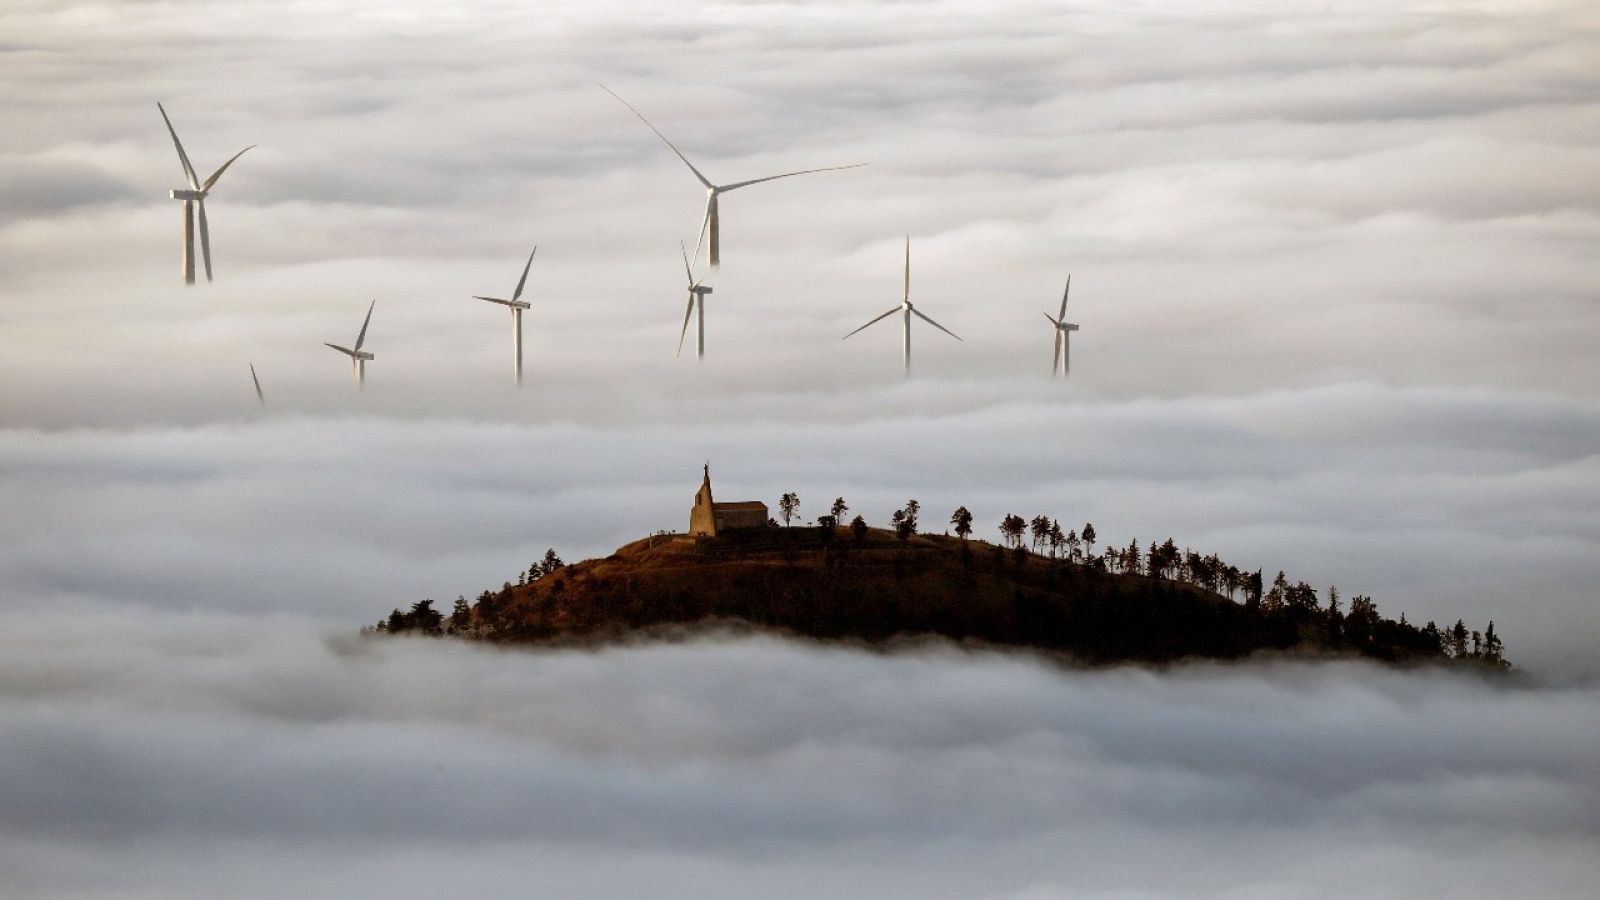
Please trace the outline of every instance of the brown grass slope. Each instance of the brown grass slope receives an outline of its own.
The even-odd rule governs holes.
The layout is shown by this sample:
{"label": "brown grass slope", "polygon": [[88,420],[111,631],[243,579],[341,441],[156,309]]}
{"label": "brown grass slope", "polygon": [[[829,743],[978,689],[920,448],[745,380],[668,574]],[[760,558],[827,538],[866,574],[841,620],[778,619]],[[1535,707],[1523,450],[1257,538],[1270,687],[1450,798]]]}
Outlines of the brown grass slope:
{"label": "brown grass slope", "polygon": [[1400,634],[1379,635],[1365,647],[1345,647],[1323,641],[1317,623],[1281,614],[1263,614],[1191,584],[1136,575],[1113,574],[988,543],[917,534],[902,542],[891,531],[873,530],[857,541],[844,528],[832,533],[809,527],[751,531],[709,541],[663,536],[630,543],[608,557],[572,564],[529,584],[482,596],[473,609],[471,635],[494,640],[565,643],[612,639],[677,627],[733,622],[820,639],[875,643],[920,636],[1060,652],[1086,662],[1167,661],[1190,657],[1233,658],[1264,650],[1352,651],[1391,660],[1430,655]]}

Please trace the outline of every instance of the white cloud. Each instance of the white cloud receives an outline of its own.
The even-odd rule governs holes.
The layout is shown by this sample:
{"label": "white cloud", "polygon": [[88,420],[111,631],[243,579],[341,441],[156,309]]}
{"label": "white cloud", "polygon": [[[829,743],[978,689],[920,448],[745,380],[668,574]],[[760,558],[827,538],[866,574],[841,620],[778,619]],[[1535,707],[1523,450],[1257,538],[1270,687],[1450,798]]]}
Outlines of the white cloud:
{"label": "white cloud", "polygon": [[1246,896],[1258,891],[1309,897],[1399,889],[1415,895],[1494,896],[1506,868],[1543,858],[1519,876],[1523,889],[1564,897],[1593,875],[1594,792],[1595,690],[1494,684],[1457,676],[1339,664],[1067,672],[1024,658],[940,650],[887,656],[750,639],[563,654],[501,651],[452,643],[321,638],[295,621],[159,615],[34,618],[3,636],[0,826],[7,869],[28,895],[201,894],[231,879],[238,893],[332,896],[364,878],[364,890],[420,897],[436,887],[438,865],[454,871],[457,890],[504,896],[535,870],[540,884],[583,886],[601,895],[676,894],[699,884],[720,895],[772,881],[779,895],[869,896],[895,884],[927,896]]}

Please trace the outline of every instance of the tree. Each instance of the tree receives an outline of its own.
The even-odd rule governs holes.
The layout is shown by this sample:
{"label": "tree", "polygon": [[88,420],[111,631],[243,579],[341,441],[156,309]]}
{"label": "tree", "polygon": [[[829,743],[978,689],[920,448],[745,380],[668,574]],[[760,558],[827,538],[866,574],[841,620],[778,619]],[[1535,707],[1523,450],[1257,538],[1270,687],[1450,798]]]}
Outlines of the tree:
{"label": "tree", "polygon": [[1282,609],[1288,588],[1287,580],[1284,571],[1280,570],[1266,594],[1262,599],[1261,608],[1264,613],[1276,613]]}
{"label": "tree", "polygon": [[1058,520],[1052,520],[1049,532],[1047,538],[1050,546],[1050,550],[1052,558],[1059,556],[1062,549],[1066,542],[1066,538],[1061,529]]}
{"label": "tree", "polygon": [[964,541],[968,538],[972,530],[973,515],[965,506],[960,506],[952,515],[950,521],[958,537]]}
{"label": "tree", "polygon": [[1086,548],[1086,553],[1092,555],[1095,542],[1097,537],[1096,532],[1092,523],[1086,523],[1080,533],[1081,538]]}
{"label": "tree", "polygon": [[787,528],[791,520],[797,513],[800,503],[796,494],[792,492],[788,492],[783,494],[779,502],[779,508],[780,514]]}
{"label": "tree", "polygon": [[1032,546],[1035,552],[1039,551],[1049,535],[1050,519],[1043,515],[1037,515],[1030,520],[1028,527],[1032,538]]}
{"label": "tree", "polygon": [[1065,547],[1068,559],[1074,562],[1078,561],[1080,557],[1080,539],[1076,531],[1069,531],[1062,540]]}
{"label": "tree", "polygon": [[450,617],[450,628],[453,633],[465,631],[471,625],[471,613],[470,608],[464,596],[459,595],[453,607]]}
{"label": "tree", "polygon": [[1007,514],[1002,521],[1000,529],[1006,545],[1020,548],[1022,540],[1026,527],[1026,522],[1019,516],[1012,514]]}
{"label": "tree", "polygon": [[1484,658],[1491,662],[1503,664],[1503,645],[1501,639],[1496,635],[1493,621],[1490,620],[1483,634],[1484,648]]}
{"label": "tree", "polygon": [[433,609],[431,599],[425,599],[414,604],[409,614],[413,627],[427,634],[440,634],[443,618],[442,613]]}
{"label": "tree", "polygon": [[909,499],[904,508],[904,517],[905,525],[910,533],[916,533],[918,526],[918,515],[920,511],[920,504],[914,499]]}
{"label": "tree", "polygon": [[895,510],[891,517],[891,525],[898,539],[907,542],[913,531],[910,521],[904,510]]}
{"label": "tree", "polygon": [[561,559],[553,548],[548,548],[539,566],[540,570],[542,576],[547,576],[564,567],[565,563]]}
{"label": "tree", "polygon": [[843,497],[837,497],[830,507],[830,513],[836,522],[844,522],[844,514],[848,511],[848,507]]}
{"label": "tree", "polygon": [[863,517],[858,514],[852,521],[850,525],[853,540],[858,543],[864,541],[868,534],[869,528]]}
{"label": "tree", "polygon": [[1371,642],[1380,620],[1376,606],[1369,595],[1357,594],[1350,598],[1348,610],[1344,618],[1344,631],[1348,642],[1360,646]]}

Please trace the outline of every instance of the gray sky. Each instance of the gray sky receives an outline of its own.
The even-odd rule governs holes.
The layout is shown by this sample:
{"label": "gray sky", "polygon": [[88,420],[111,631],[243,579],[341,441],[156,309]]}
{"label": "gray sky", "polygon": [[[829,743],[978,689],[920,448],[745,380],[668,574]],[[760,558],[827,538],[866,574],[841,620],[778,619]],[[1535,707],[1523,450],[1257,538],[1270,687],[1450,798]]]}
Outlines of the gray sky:
{"label": "gray sky", "polygon": [[[0,772],[0,842],[47,895],[61,872],[83,873],[71,891],[109,891],[116,872],[163,896],[216,893],[153,868],[199,839],[221,863],[209,874],[285,894],[280,863],[308,851],[299,827],[325,811],[281,788],[320,777],[358,782],[329,800],[363,810],[308,832],[320,841],[360,832],[406,770],[348,768],[402,735],[449,775],[428,789],[490,802],[498,766],[538,770],[519,795],[600,811],[561,830],[501,807],[477,824],[464,804],[318,868],[329,896],[393,863],[429,871],[465,850],[443,836],[475,831],[472,859],[497,878],[560,870],[568,893],[625,893],[628,882],[728,891],[817,872],[844,872],[839,894],[1315,896],[1328,871],[1406,872],[1408,862],[1451,859],[1467,895],[1496,883],[1482,861],[1445,847],[1464,814],[1485,803],[1523,816],[1500,831],[1507,869],[1531,859],[1566,861],[1549,869],[1548,896],[1594,871],[1565,853],[1595,826],[1560,797],[1595,797],[1593,774],[1520,748],[1441,765],[1432,775],[1352,743],[1328,751],[1329,764],[1376,766],[1372,782],[1303,785],[1299,774],[1185,773],[1182,747],[1234,760],[1249,742],[1285,739],[1237,717],[1263,696],[1327,703],[1308,669],[1233,674],[1044,674],[1026,663],[853,657],[760,643],[703,648],[724,681],[815,678],[815,688],[931,677],[1023,698],[993,744],[918,747],[921,720],[967,716],[960,704],[898,716],[901,696],[818,713],[824,736],[792,740],[796,769],[750,767],[737,753],[772,738],[734,709],[699,712],[707,744],[631,757],[607,725],[544,721],[525,734],[496,732],[521,706],[425,715],[417,730],[351,709],[546,675],[634,710],[640,701],[617,679],[661,677],[663,708],[696,711],[721,689],[686,672],[684,650],[573,659],[406,646],[376,661],[320,640],[428,595],[446,602],[513,577],[552,545],[570,561],[662,528],[683,528],[700,463],[710,459],[720,496],[770,502],[795,490],[808,520],[840,496],[881,524],[914,496],[938,523],[958,504],[975,512],[984,536],[1007,512],[1094,523],[1105,543],[1168,537],[1247,567],[1373,595],[1383,613],[1478,626],[1491,619],[1544,692],[1511,693],[1347,668],[1320,689],[1336,696],[1334,723],[1380,733],[1396,704],[1421,716],[1397,733],[1440,753],[1468,714],[1421,712],[1428,691],[1554,741],[1563,716],[1596,720],[1587,685],[1600,673],[1600,22],[1589,3],[9,4],[0,10],[0,609],[22,630],[11,632],[0,709],[21,763]],[[790,796],[813,764],[933,777],[951,765],[1044,766],[1044,778],[1181,779],[1143,798],[1131,790],[1103,830],[1079,814],[1017,809],[1014,783],[978,781],[937,803],[826,779],[816,803],[757,827],[742,796]],[[1173,749],[1112,773],[1051,774],[1054,752],[1093,745],[1075,723],[1028,728],[1039,712],[1102,691],[1109,709],[1155,694],[1215,714],[1215,732],[1151,724],[1150,741]],[[693,244],[704,195],[688,171],[598,83],[629,98],[715,181],[865,161],[869,167],[749,187],[722,200],[724,267],[708,279],[708,359],[674,358],[684,305],[680,240]],[[208,203],[218,281],[184,289],[179,276],[182,178],[155,101],[164,103],[202,177],[247,143]],[[1110,847],[1204,861],[1230,837],[1282,848],[1325,838],[1329,852],[1186,887],[1130,870]],[[912,301],[965,340],[918,328],[915,374],[902,381],[893,322],[839,337],[899,301],[903,240],[912,240]],[[508,294],[533,243],[527,385],[509,384],[505,311],[470,298]],[[73,784],[118,745],[150,752],[103,771],[119,816],[19,792],[24,785]],[[1046,324],[1070,271],[1076,333],[1070,382],[1050,381]],[[366,391],[322,342],[350,343],[375,297]],[[212,788],[154,805],[132,788],[203,770]],[[286,678],[284,712],[210,692]],[[1193,838],[1170,797],[1226,824],[1220,835]],[[144,691],[107,685],[105,671],[165,672]],[[619,754],[615,770],[569,772],[591,747]],[[264,756],[207,769],[199,760],[260,742]],[[537,736],[531,757],[463,749]],[[1060,865],[1061,844],[1103,849],[1099,864]],[[857,716],[886,715],[882,730],[840,740]],[[207,642],[239,650],[240,667],[207,660]],[[610,815],[621,803],[650,812],[628,829]],[[270,409],[256,409],[247,363],[259,370]],[[288,794],[259,824],[238,811]],[[129,635],[115,652],[89,629]],[[996,862],[950,871],[963,852]],[[1357,826],[1364,813],[1382,826],[1375,836]]]}

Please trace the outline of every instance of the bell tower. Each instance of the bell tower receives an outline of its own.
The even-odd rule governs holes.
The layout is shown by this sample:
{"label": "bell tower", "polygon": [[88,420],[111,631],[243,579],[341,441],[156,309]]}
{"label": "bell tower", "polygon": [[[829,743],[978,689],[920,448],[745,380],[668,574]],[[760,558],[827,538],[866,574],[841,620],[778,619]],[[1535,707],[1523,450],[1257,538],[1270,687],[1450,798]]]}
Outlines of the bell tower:
{"label": "bell tower", "polygon": [[703,481],[694,498],[694,505],[691,510],[689,534],[694,535],[715,536],[717,532],[713,498],[709,474],[709,463],[706,463],[703,470]]}

